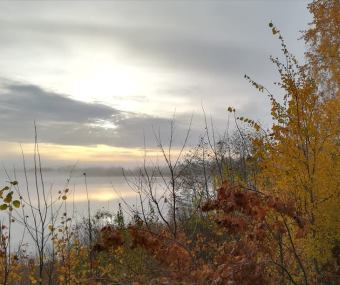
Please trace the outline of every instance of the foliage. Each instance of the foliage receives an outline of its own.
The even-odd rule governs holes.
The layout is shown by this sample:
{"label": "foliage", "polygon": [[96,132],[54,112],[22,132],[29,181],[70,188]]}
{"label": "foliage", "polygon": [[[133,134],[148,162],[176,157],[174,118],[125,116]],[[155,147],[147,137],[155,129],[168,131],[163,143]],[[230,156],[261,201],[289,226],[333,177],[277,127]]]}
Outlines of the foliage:
{"label": "foliage", "polygon": [[325,1],[319,0],[311,2],[308,6],[309,11],[313,14],[314,17],[309,29],[304,34],[304,39],[309,48],[306,55],[313,78],[321,87],[322,96],[334,97],[339,95],[340,69],[339,61],[340,53],[340,43],[339,39],[340,21],[339,10],[340,12],[340,3],[336,0],[331,0]]}
{"label": "foliage", "polygon": [[[283,62],[276,57],[271,58],[280,75],[280,81],[275,83],[283,92],[283,98],[275,96],[265,87],[246,75],[246,79],[260,92],[268,95],[271,104],[272,126],[266,131],[260,123],[243,116],[238,116],[234,107],[228,107],[228,124],[225,134],[219,138],[208,123],[197,147],[191,150],[182,158],[189,132],[178,156],[172,155],[174,122],[171,122],[171,135],[168,147],[156,136],[167,169],[145,163],[135,180],[127,181],[138,194],[140,205],[129,208],[132,217],[129,221],[124,217],[123,205],[130,207],[122,200],[116,213],[101,211],[92,216],[90,199],[88,199],[88,216],[78,223],[68,214],[66,205],[70,192],[68,187],[59,191],[57,199],[49,205],[46,200],[37,140],[35,144],[36,178],[40,175],[43,194],[37,207],[22,197],[16,181],[11,182],[0,190],[0,208],[9,220],[0,226],[0,284],[125,284],[215,284],[282,284],[338,284],[340,277],[339,174],[339,90],[340,2],[335,0],[316,0],[308,5],[314,20],[302,36],[307,45],[306,63],[301,65],[289,51],[281,33],[273,23],[269,24],[272,34],[280,40]],[[21,221],[33,239],[38,250],[37,258],[28,255],[22,246],[16,251],[11,250],[11,223]],[[29,226],[24,206],[32,213],[35,225]],[[235,123],[235,132],[229,136],[229,119]],[[157,179],[161,179],[165,186],[160,187]],[[49,210],[52,217],[48,223],[47,214]]]}
{"label": "foliage", "polygon": [[[276,57],[271,59],[277,67],[282,80],[277,84],[285,91],[283,103],[278,102],[266,88],[247,77],[250,81],[259,91],[268,93],[272,105],[271,114],[274,123],[270,131],[253,140],[256,151],[254,158],[259,162],[260,172],[256,179],[259,191],[273,194],[284,200],[294,199],[298,211],[305,222],[308,230],[303,239],[296,242],[304,259],[307,273],[305,283],[312,282],[320,282],[327,279],[325,268],[326,264],[332,263],[332,249],[337,246],[340,239],[340,229],[338,225],[338,206],[340,202],[339,184],[336,178],[339,171],[338,155],[339,149],[339,91],[331,96],[325,96],[326,89],[321,86],[319,74],[315,77],[314,68],[329,68],[329,76],[335,72],[334,68],[339,66],[339,60],[334,67],[334,61],[323,61],[323,67],[317,67],[310,64],[314,62],[314,55],[308,54],[311,62],[302,66],[298,65],[297,61],[288,51],[280,32],[276,27],[270,24],[273,34],[278,36],[281,41],[282,50],[285,56],[285,63],[281,63]],[[318,48],[313,52],[317,53],[321,52],[323,57],[331,56],[328,52]],[[313,29],[306,33],[307,40],[315,33]],[[332,79],[332,88],[339,84]],[[317,17],[324,12],[318,10]]]}
{"label": "foliage", "polygon": [[19,183],[16,181],[10,181],[7,186],[3,187],[0,191],[0,199],[1,203],[0,208],[1,211],[7,211],[7,215],[8,219],[6,224],[0,222],[0,283],[5,285],[13,283],[16,280],[21,280],[20,272],[22,269],[22,263],[19,261],[24,261],[26,258],[25,251],[23,248],[19,248],[16,252],[12,252],[11,247],[11,236],[12,232],[11,227],[15,220],[13,217],[12,213],[15,208],[19,208],[21,204],[19,200],[15,200],[14,192],[12,187],[17,185]]}

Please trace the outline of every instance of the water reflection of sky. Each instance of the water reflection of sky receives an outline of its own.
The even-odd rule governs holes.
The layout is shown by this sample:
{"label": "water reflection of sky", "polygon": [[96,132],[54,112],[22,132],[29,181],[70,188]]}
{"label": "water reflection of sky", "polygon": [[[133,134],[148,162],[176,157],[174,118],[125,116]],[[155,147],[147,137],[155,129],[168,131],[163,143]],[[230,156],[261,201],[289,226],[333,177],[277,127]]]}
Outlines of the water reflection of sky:
{"label": "water reflection of sky", "polygon": [[[53,202],[53,214],[59,210],[56,224],[60,224],[63,213],[67,211],[67,216],[73,218],[73,223],[79,222],[82,218],[87,216],[88,208],[86,186],[88,191],[91,207],[91,216],[100,211],[108,211],[114,214],[118,209],[118,204],[121,203],[127,219],[131,218],[131,214],[124,203],[132,207],[139,204],[137,193],[132,190],[127,183],[125,178],[121,176],[105,177],[86,177],[86,183],[83,175],[78,174],[71,177],[65,173],[46,172],[43,177],[47,203]],[[29,201],[27,192],[25,175],[19,172],[15,175],[9,172],[10,180],[4,173],[1,179],[1,188],[6,186],[6,181],[14,180],[18,180],[18,187],[13,188],[15,200],[21,195],[25,201]],[[14,248],[16,248],[23,236],[23,226],[20,222],[23,213],[21,208],[14,211],[14,215],[18,220],[12,224],[12,243]],[[39,195],[42,202],[42,186],[40,178],[38,184],[39,194],[37,193],[34,173],[28,173],[28,188],[33,206],[36,207],[38,202],[37,196]],[[8,217],[7,212],[0,212],[0,221],[8,225]],[[30,223],[33,225],[33,221],[31,212],[27,204],[24,209]],[[63,192],[68,187],[67,200],[58,199],[61,195],[59,191]],[[49,225],[51,218],[51,206],[47,212],[47,220]],[[30,242],[29,236],[26,231],[24,240]],[[125,202],[121,202],[123,197]]]}

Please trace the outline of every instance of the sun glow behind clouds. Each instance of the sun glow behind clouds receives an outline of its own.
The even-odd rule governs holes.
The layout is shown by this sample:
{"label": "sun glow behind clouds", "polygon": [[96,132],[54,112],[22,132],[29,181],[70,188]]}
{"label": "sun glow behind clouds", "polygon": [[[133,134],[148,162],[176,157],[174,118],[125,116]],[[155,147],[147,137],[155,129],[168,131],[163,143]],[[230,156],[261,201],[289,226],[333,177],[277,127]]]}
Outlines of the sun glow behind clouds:
{"label": "sun glow behind clouds", "polygon": [[[162,157],[162,153],[157,149],[130,148],[107,146],[109,145],[80,146],[40,143],[39,146],[40,154],[44,160],[57,161],[63,161],[69,163],[73,163],[77,161],[82,162],[89,162],[105,164],[133,163],[135,166],[138,161],[142,162],[145,155],[145,150],[148,158],[153,160]],[[20,147],[17,143],[7,142],[0,142],[0,155],[20,155]],[[24,143],[22,146],[24,154],[28,156],[33,155],[34,151],[34,144],[30,143]],[[179,154],[180,149],[173,149],[173,155],[175,156]]]}
{"label": "sun glow behind clouds", "polygon": [[181,82],[182,78],[177,74],[168,70],[161,69],[151,65],[150,66],[139,64],[132,58],[117,48],[107,50],[99,45],[91,48],[84,48],[70,59],[63,81],[57,87],[53,83],[51,88],[66,94],[77,100],[88,102],[100,102],[126,112],[132,112],[158,116],[172,116],[174,109],[168,105],[176,107],[177,112],[186,111],[192,112],[192,107],[187,107],[188,100],[182,96],[176,96],[163,91],[174,82]]}
{"label": "sun glow behind clouds", "polygon": [[130,96],[138,93],[143,87],[141,75],[131,68],[120,66],[115,67],[104,64],[96,63],[88,70],[83,71],[73,83],[71,95],[83,100],[89,100],[94,99],[99,100],[104,99],[105,101],[116,96]]}
{"label": "sun glow behind clouds", "polygon": [[[63,87],[65,92],[75,99],[88,102],[93,102],[95,101],[110,105],[123,111],[140,112],[148,113],[147,105],[143,100],[137,99],[153,93],[152,89],[159,85],[159,78],[155,75],[154,71],[148,70],[144,67],[132,65],[128,59],[121,56],[115,57],[107,51],[103,50],[100,55],[93,55],[90,51],[86,51],[76,56],[71,62],[69,66],[69,78]],[[91,58],[91,60],[83,60],[87,58]]]}

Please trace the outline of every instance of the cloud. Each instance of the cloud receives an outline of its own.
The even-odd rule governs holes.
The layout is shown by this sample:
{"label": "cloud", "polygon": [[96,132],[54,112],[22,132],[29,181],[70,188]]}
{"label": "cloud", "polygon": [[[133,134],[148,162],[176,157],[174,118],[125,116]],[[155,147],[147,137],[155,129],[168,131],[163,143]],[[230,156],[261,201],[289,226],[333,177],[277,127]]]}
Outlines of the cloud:
{"label": "cloud", "polygon": [[[98,103],[86,103],[69,98],[63,94],[49,91],[34,85],[2,80],[0,87],[0,125],[1,131],[0,140],[15,142],[32,142],[34,131],[34,120],[38,127],[40,141],[47,143],[71,145],[94,145],[99,144],[120,147],[144,147],[144,136],[150,144],[155,144],[154,135],[159,129],[165,138],[169,137],[169,119],[167,118],[149,116],[141,113],[124,112],[109,106]],[[189,114],[185,115],[181,114],[176,118],[177,124],[176,134],[179,139],[178,143],[184,139],[189,122]],[[197,137],[199,133],[199,129],[193,129],[193,133]]]}
{"label": "cloud", "polygon": [[[280,47],[266,27],[271,19],[280,27],[292,51],[302,55],[304,50],[303,41],[296,42],[300,32],[309,20],[305,1],[276,2],[260,1],[183,1],[175,2],[154,1],[137,3],[112,1],[79,3],[75,2],[56,3],[47,1],[24,3],[0,2],[0,60],[1,66],[0,77],[12,78],[17,81],[4,80],[0,81],[0,141],[21,142],[32,142],[34,136],[33,121],[37,122],[40,140],[47,143],[84,146],[101,144],[120,147],[143,147],[145,135],[148,144],[154,144],[154,130],[161,130],[164,139],[169,138],[169,115],[175,107],[180,112],[176,117],[177,146],[183,141],[192,110],[200,113],[195,115],[191,138],[194,143],[204,128],[201,111],[201,103],[205,107],[208,115],[213,114],[215,128],[223,130],[226,125],[226,106],[233,105],[243,114],[251,118],[269,121],[263,110],[269,110],[265,98],[257,96],[243,79],[243,74],[247,73],[266,86],[276,79],[270,62],[265,59],[271,54],[278,55]],[[136,70],[137,79],[144,83],[140,90],[128,96],[119,90],[107,88],[112,82],[109,74],[108,85],[97,83],[86,99],[83,92],[72,89],[76,84],[89,81],[92,77],[101,72],[106,74],[108,66],[118,73],[121,66],[126,66]],[[122,111],[123,105],[128,105],[133,101],[137,107],[133,109],[136,113]],[[83,100],[101,100],[106,103],[76,101],[74,97]],[[108,94],[100,94],[100,88],[107,90]],[[21,83],[23,79],[35,84]]]}
{"label": "cloud", "polygon": [[[264,72],[264,65],[262,60],[269,55],[265,51],[253,46],[242,45],[238,42],[231,41],[227,35],[219,35],[211,36],[208,30],[199,34],[171,27],[153,26],[133,26],[112,24],[101,24],[69,22],[45,22],[43,26],[37,21],[22,22],[16,23],[11,21],[1,20],[0,25],[7,28],[0,32],[0,36],[11,49],[16,49],[18,44],[27,46],[32,54],[37,56],[44,48],[55,54],[62,52],[73,53],[72,48],[77,47],[77,40],[90,48],[94,44],[113,49],[117,52],[117,48],[123,57],[129,58],[131,62],[137,65],[149,66],[171,70],[176,69],[180,73],[207,74],[215,76],[223,76],[232,74],[241,76],[255,66]],[[59,52],[56,47],[60,48]]]}
{"label": "cloud", "polygon": [[116,116],[122,115],[119,111],[104,105],[93,103],[89,104],[84,102],[76,101],[65,96],[52,92],[44,90],[38,86],[26,84],[20,84],[12,82],[2,87],[0,100],[1,104],[0,109],[1,111],[0,118],[4,119],[14,114],[19,115],[22,121],[28,121],[41,120],[47,122],[64,122],[85,123],[91,120],[102,119],[111,120]]}
{"label": "cloud", "polygon": [[[67,10],[70,14],[65,14],[64,5],[29,5],[25,7],[31,12],[25,13],[20,5],[13,14],[18,18],[11,18],[3,14],[0,31],[4,46],[8,45],[16,50],[23,45],[37,51],[45,47],[54,53],[58,53],[58,49],[65,50],[69,53],[76,52],[80,44],[84,48],[93,48],[93,52],[98,52],[102,48],[120,52],[136,64],[160,67],[172,70],[177,69],[177,73],[209,74],[209,76],[242,75],[246,72],[266,73],[270,70],[263,60],[269,56],[274,47],[278,47],[272,39],[271,34],[266,28],[268,17],[276,16],[281,28],[285,30],[289,28],[291,23],[306,17],[307,13],[301,14],[301,5],[304,9],[305,3],[279,3],[271,4],[266,1],[262,2],[244,4],[216,2],[207,2],[199,3],[160,3],[155,2],[142,4],[136,3],[99,3],[102,5],[87,5],[67,4]],[[291,21],[286,21],[286,13],[278,11],[290,11]],[[5,5],[3,11],[10,10],[15,6]],[[298,38],[295,32],[294,42]]]}

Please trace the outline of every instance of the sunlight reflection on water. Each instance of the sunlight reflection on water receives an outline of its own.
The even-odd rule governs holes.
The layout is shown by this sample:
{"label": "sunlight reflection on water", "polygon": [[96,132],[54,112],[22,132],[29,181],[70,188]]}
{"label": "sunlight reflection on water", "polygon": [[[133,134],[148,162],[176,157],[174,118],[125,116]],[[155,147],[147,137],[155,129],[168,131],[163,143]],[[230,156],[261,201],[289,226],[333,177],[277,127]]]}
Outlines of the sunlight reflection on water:
{"label": "sunlight reflection on water", "polygon": [[[45,191],[47,202],[54,201],[54,211],[61,207],[59,214],[58,223],[61,221],[60,217],[62,213],[66,211],[68,216],[72,217],[74,222],[81,221],[81,219],[87,215],[87,196],[84,176],[78,173],[68,180],[69,176],[65,173],[51,172],[46,172],[43,177]],[[124,177],[120,176],[106,177],[108,176],[98,177],[90,176],[86,178],[89,197],[91,204],[91,216],[100,210],[109,211],[115,214],[122,197],[130,205],[137,205],[138,201],[138,196],[128,185]],[[18,188],[14,190],[16,199],[20,194],[25,201],[29,201],[26,188],[26,180],[23,173],[18,172],[15,177],[10,174],[10,179],[4,175],[0,178],[4,187],[5,182],[11,180],[18,180]],[[28,187],[32,203],[35,207],[38,202],[38,195],[42,198],[42,185],[40,179],[38,184],[39,194],[37,193],[34,173],[28,172]],[[15,249],[22,237],[23,229],[23,225],[17,221],[12,225],[12,243]],[[58,201],[59,192],[64,190],[69,187],[68,197],[65,204],[61,198]],[[7,224],[8,222],[7,212],[0,212],[0,222]],[[29,221],[33,224],[31,213],[26,205],[25,209]],[[22,216],[21,208],[14,212],[14,216]],[[51,213],[49,209],[46,220],[50,221]],[[29,242],[30,239],[26,232],[25,241]],[[130,214],[125,210],[128,219]]]}

